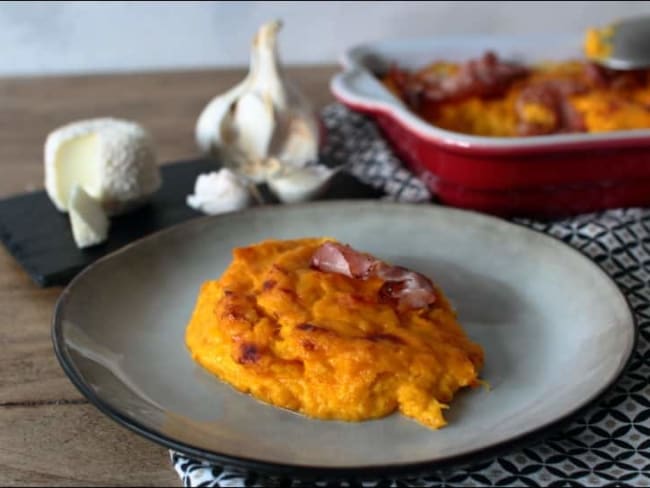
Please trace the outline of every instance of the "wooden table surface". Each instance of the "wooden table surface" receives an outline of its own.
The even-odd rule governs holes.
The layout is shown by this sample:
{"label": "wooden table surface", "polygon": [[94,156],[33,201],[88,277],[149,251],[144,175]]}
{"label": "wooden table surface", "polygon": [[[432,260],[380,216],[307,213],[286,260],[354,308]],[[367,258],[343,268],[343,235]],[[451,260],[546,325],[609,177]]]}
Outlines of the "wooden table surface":
{"label": "wooden table surface", "polygon": [[[69,486],[114,485],[181,485],[171,466],[167,450],[134,434],[107,418],[86,401],[65,376],[53,353],[50,337],[50,323],[55,302],[61,288],[39,289],[4,249],[0,245],[0,485],[65,485]],[[191,158],[198,154],[193,141],[193,127],[201,108],[213,96],[235,84],[245,73],[240,70],[0,79],[0,198],[43,187],[42,148],[47,132],[63,124],[77,119],[101,116],[114,116],[138,121],[151,131],[155,139],[161,163]],[[287,69],[289,74],[318,108],[333,100],[327,84],[337,68],[326,66]]]}

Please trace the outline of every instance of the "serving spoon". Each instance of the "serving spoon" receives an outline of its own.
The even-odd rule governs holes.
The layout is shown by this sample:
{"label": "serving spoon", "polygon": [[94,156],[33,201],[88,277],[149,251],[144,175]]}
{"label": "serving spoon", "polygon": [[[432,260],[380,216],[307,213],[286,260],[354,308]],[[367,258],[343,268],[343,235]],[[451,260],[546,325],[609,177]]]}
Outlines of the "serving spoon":
{"label": "serving spoon", "polygon": [[595,29],[591,35],[598,36],[595,40],[600,48],[591,52],[587,50],[586,55],[591,61],[611,69],[622,70],[642,69],[650,67],[650,16],[644,16],[633,18],[623,19],[603,28]]}

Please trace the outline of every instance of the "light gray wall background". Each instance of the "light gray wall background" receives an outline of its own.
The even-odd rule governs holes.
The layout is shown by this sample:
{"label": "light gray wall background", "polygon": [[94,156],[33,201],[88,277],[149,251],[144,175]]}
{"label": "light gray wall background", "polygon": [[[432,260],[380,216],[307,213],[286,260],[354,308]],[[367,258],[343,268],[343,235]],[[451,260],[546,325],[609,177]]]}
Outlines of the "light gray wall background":
{"label": "light gray wall background", "polygon": [[0,3],[0,76],[11,75],[148,70],[243,65],[247,63],[249,42],[258,25],[271,18],[282,18],[286,24],[281,36],[281,54],[285,63],[314,63],[335,62],[345,48],[356,43],[382,38],[474,33],[548,33],[581,31],[591,25],[600,25],[621,17],[650,13],[650,2],[335,2],[115,2],[4,2]]}

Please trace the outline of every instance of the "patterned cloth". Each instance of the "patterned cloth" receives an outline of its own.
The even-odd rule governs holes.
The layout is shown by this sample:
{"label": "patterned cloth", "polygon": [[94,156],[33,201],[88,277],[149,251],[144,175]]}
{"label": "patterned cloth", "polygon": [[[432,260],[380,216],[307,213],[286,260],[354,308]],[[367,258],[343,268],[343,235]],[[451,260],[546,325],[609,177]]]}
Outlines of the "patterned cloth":
{"label": "patterned cloth", "polygon": [[327,138],[320,157],[329,164],[336,166],[345,165],[347,170],[362,182],[382,191],[387,195],[385,199],[404,202],[418,203],[430,201],[432,196],[425,184],[411,173],[393,153],[386,140],[382,137],[374,123],[362,115],[351,111],[339,104],[331,104],[322,111],[322,119],[327,129]]}
{"label": "patterned cloth", "polygon": [[[516,450],[505,456],[444,475],[436,474],[415,478],[363,483],[363,486],[427,487],[504,486],[602,486],[609,485],[650,486],[650,209],[614,210],[545,223],[519,219],[519,223],[558,237],[599,263],[617,283],[629,299],[640,329],[639,341],[629,370],[602,402],[592,406],[583,417],[576,420],[563,431],[542,443]],[[370,120],[336,104],[324,108],[323,118],[330,132],[324,154],[336,162],[349,164],[351,173],[363,181],[383,190],[398,201],[428,201],[431,197],[424,185],[401,166]],[[314,486],[300,481],[264,477],[258,474],[226,469],[191,459],[171,452],[172,464],[185,486]],[[321,486],[361,486],[356,483],[340,482]]]}

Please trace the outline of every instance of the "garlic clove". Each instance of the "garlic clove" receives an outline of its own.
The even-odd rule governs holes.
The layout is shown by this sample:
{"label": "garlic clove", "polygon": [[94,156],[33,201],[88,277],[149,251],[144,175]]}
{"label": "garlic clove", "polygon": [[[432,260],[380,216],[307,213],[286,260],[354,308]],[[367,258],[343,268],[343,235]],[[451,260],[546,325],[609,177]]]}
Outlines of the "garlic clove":
{"label": "garlic clove", "polygon": [[252,202],[252,198],[247,184],[244,180],[229,169],[224,168],[216,172],[212,172],[199,175],[195,183],[194,194],[188,195],[186,201],[189,206],[208,215],[213,215],[240,210],[249,206]]}
{"label": "garlic clove", "polygon": [[241,95],[246,92],[249,82],[249,78],[246,79],[225,93],[212,99],[202,111],[197,121],[195,129],[195,140],[200,150],[205,154],[211,154],[222,142],[223,124],[224,120],[228,115],[232,106]]}
{"label": "garlic clove", "polygon": [[302,162],[314,162],[318,160],[319,140],[319,127],[309,115],[305,116],[299,114],[295,114],[289,121],[285,130],[285,136],[281,147],[277,151],[279,160],[285,162],[285,164],[297,167],[303,167]]}
{"label": "garlic clove", "polygon": [[274,113],[273,104],[269,97],[262,97],[254,92],[248,92],[240,97],[236,105],[236,110],[233,115],[232,125],[237,132],[239,137],[238,148],[255,161],[259,161],[265,158],[269,149],[274,130]]}
{"label": "garlic clove", "polygon": [[267,183],[272,193],[283,203],[296,203],[311,200],[320,196],[326,191],[332,178],[342,167],[332,169],[320,164],[297,169],[287,173],[267,179]]}

